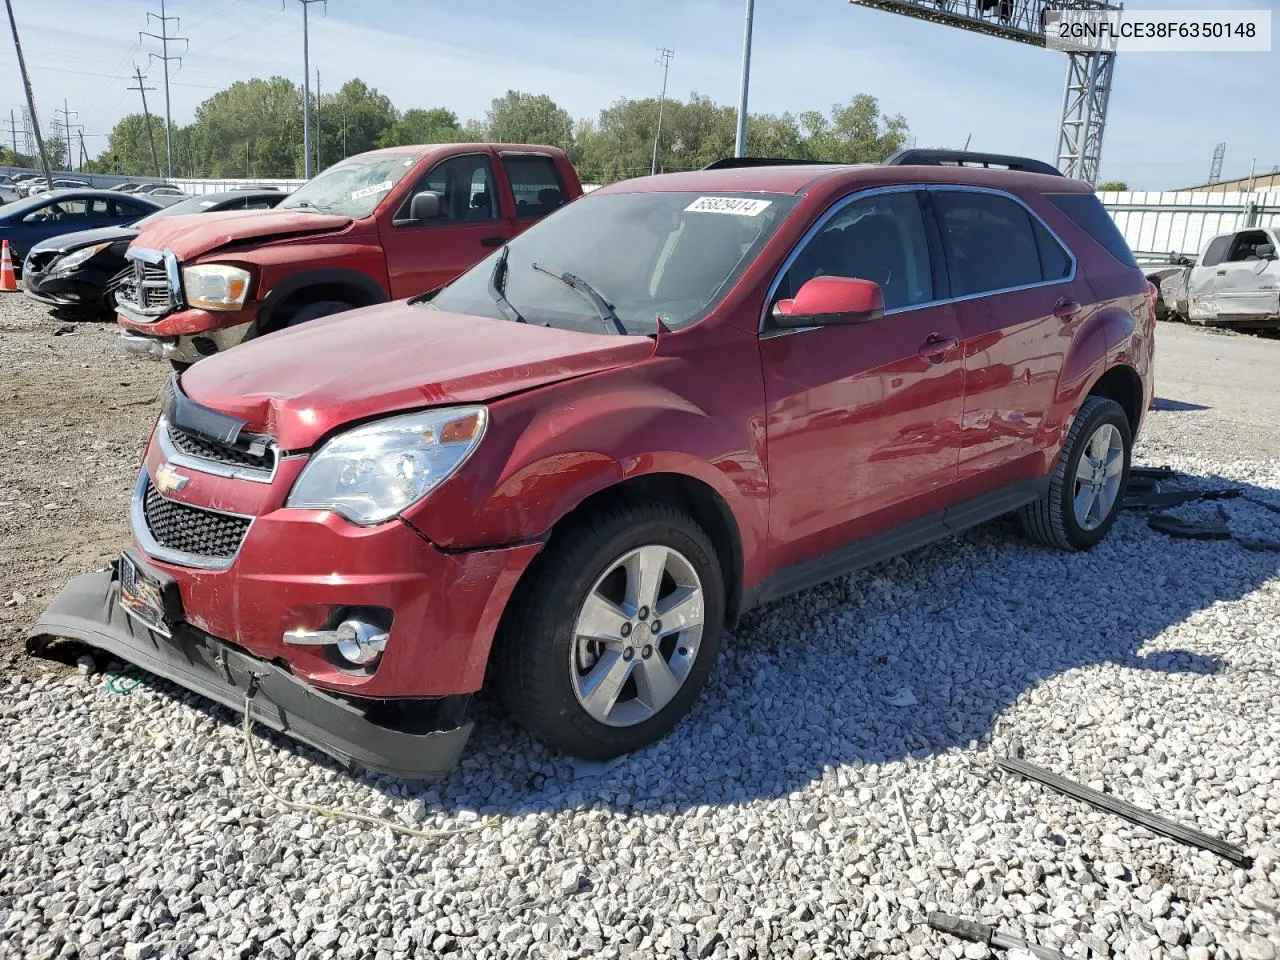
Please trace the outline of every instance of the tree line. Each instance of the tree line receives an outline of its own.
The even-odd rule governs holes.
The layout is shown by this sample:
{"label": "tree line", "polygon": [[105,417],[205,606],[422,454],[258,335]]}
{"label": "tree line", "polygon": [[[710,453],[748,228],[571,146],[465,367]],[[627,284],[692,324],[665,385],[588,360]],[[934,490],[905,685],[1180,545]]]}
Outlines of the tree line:
{"label": "tree line", "polygon": [[[621,99],[599,113],[598,119],[576,119],[547,95],[513,91],[493,100],[484,117],[463,121],[448,107],[398,109],[386,95],[354,78],[335,92],[312,98],[313,170],[320,170],[347,156],[375,148],[410,144],[475,141],[549,144],[566,149],[586,182],[600,184],[649,173],[661,113],[660,171],[694,170],[734,152],[737,109],[693,92],[687,100]],[[221,178],[286,178],[303,176],[302,89],[285,77],[237,81],[200,104],[192,124],[171,129],[175,176]],[[827,111],[748,115],[747,154],[849,163],[878,161],[907,145],[910,137],[904,117],[883,115],[875,97],[861,93]],[[126,116],[112,129],[106,148],[84,171],[160,177],[165,168],[164,119],[139,113]]]}

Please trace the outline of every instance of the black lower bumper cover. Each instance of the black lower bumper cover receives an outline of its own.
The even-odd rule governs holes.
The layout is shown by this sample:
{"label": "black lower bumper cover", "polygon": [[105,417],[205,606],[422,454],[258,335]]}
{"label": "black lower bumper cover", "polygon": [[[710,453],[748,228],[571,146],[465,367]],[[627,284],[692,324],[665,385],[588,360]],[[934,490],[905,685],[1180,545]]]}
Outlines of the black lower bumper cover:
{"label": "black lower bumper cover", "polygon": [[134,622],[119,606],[119,586],[112,571],[77,576],[59,593],[29,633],[30,641],[69,637],[108,652],[208,698],[243,712],[246,693],[255,674],[259,680],[252,704],[253,719],[342,761],[405,779],[422,779],[445,776],[454,768],[474,725],[469,722],[449,730],[413,734],[373,723],[355,703],[320,692],[274,664],[249,655],[186,624],[177,625],[170,640]]}

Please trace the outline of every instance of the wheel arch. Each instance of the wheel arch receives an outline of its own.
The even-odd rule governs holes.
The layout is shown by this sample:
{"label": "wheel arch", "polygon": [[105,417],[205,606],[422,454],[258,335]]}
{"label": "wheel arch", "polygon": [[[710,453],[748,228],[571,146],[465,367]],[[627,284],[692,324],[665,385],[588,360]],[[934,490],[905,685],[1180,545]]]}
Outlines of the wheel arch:
{"label": "wheel arch", "polygon": [[1141,377],[1133,367],[1126,364],[1120,364],[1109,367],[1096,379],[1082,398],[1081,403],[1090,396],[1098,396],[1113,400],[1121,406],[1127,417],[1132,437],[1136,437],[1142,420],[1144,405],[1144,390]]}
{"label": "wheel arch", "polygon": [[271,288],[263,299],[255,324],[258,334],[270,332],[294,310],[311,303],[327,300],[339,300],[360,307],[386,302],[388,298],[385,290],[368,274],[358,270],[346,268],[326,268],[306,271],[285,278]]}

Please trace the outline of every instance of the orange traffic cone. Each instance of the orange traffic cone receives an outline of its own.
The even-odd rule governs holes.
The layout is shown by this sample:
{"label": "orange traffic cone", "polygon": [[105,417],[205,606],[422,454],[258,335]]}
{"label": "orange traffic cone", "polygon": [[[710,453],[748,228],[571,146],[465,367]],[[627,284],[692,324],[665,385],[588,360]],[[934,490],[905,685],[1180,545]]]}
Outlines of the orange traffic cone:
{"label": "orange traffic cone", "polygon": [[12,292],[18,289],[12,263],[9,243],[6,239],[0,242],[0,292]]}

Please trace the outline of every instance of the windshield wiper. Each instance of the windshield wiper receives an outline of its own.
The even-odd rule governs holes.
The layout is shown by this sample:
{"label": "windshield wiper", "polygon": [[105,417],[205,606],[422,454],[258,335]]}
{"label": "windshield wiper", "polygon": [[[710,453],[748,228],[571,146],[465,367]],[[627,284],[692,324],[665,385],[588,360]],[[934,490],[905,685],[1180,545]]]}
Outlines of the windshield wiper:
{"label": "windshield wiper", "polygon": [[507,268],[507,261],[509,253],[509,246],[504,246],[496,261],[489,279],[488,288],[491,297],[508,319],[523,323],[527,322],[517,309],[509,302],[504,293],[506,284]]}
{"label": "windshield wiper", "polygon": [[569,272],[557,272],[536,262],[532,264],[533,269],[552,277],[579,293],[591,302],[602,322],[613,326],[620,335],[628,336],[628,331],[611,304],[608,303],[598,291],[583,279]]}

